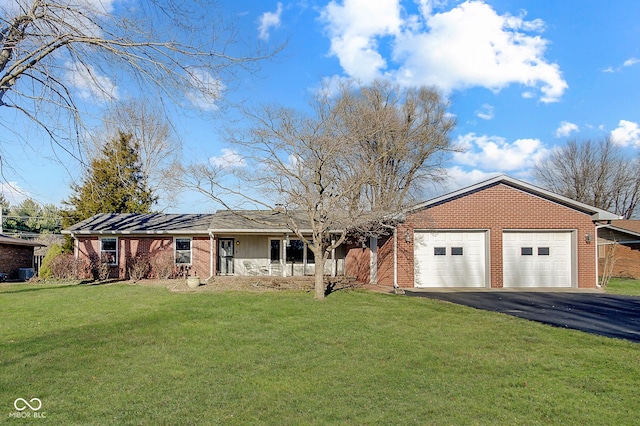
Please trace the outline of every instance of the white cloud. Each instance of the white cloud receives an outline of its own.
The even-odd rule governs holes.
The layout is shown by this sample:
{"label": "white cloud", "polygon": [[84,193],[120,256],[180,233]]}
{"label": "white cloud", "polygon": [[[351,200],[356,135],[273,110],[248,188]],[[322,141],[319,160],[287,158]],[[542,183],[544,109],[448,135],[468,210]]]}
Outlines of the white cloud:
{"label": "white cloud", "polygon": [[19,204],[26,199],[30,198],[30,194],[22,189],[18,186],[17,182],[0,182],[0,192],[6,199],[11,205],[15,205]]}
{"label": "white cloud", "polygon": [[623,63],[623,67],[627,67],[632,66],[639,62],[640,62],[640,60],[636,58],[632,57],[628,59]]}
{"label": "white cloud", "polygon": [[[424,0],[419,1],[420,16],[401,16],[400,0],[369,1],[365,0],[344,0],[341,5],[334,0],[324,10],[322,15],[331,38],[331,54],[337,57],[346,74],[367,83],[376,77],[387,76],[404,85],[437,85],[446,92],[473,87],[485,87],[496,92],[510,84],[519,84],[527,88],[526,97],[530,97],[532,89],[540,93],[541,102],[556,102],[568,87],[562,76],[558,65],[547,61],[544,56],[548,42],[539,35],[545,24],[539,19],[526,21],[523,15],[500,15],[483,1],[469,0],[448,11],[433,13],[433,7],[443,3]],[[390,67],[379,46],[383,40],[389,43],[384,47],[390,49],[393,68]]]}
{"label": "white cloud", "polygon": [[562,121],[559,128],[556,131],[556,137],[565,137],[569,136],[572,132],[577,132],[579,131],[579,127],[575,124],[567,121]]}
{"label": "white cloud", "polygon": [[618,128],[612,131],[610,135],[612,142],[618,145],[625,146],[633,145],[640,148],[640,127],[638,123],[625,120],[620,120],[619,123]]}
{"label": "white cloud", "polygon": [[453,162],[457,164],[486,171],[515,172],[530,168],[549,152],[538,139],[519,139],[510,144],[504,138],[496,136],[478,136],[474,133],[458,136],[456,143],[466,151],[453,154]]}
{"label": "white cloud", "polygon": [[81,98],[86,99],[91,99],[97,102],[102,103],[112,100],[119,99],[118,87],[112,80],[105,76],[101,76],[93,66],[76,62],[66,62],[67,69],[65,77],[69,83],[77,89]]}
{"label": "white cloud", "polygon": [[638,59],[634,57],[630,57],[630,58],[624,61],[622,65],[615,68],[611,66],[607,67],[608,68],[603,69],[603,72],[608,73],[615,73],[620,72],[626,67],[630,67],[640,62],[640,59]]}
{"label": "white cloud", "polygon": [[380,75],[380,72],[386,68],[387,63],[378,50],[378,37],[390,35],[398,35],[402,24],[398,0],[345,0],[340,4],[333,0],[327,6],[321,13],[321,18],[327,23],[327,27],[331,40],[331,54],[339,58],[342,67],[349,76],[368,82]]}
{"label": "white cloud", "polygon": [[449,178],[446,185],[445,185],[443,193],[449,192],[475,184],[502,174],[501,172],[487,172],[476,169],[466,170],[458,166],[454,166],[447,169],[447,174]]}
{"label": "white cloud", "polygon": [[189,70],[190,76],[190,81],[193,88],[185,93],[186,97],[190,100],[192,104],[201,109],[207,111],[217,111],[218,109],[217,101],[222,97],[222,93],[225,89],[225,86],[219,78],[213,76],[206,71],[193,68]]}
{"label": "white cloud", "polygon": [[278,2],[276,12],[266,12],[262,14],[259,20],[260,21],[259,28],[259,38],[266,41],[269,39],[269,33],[270,29],[279,27],[281,22],[281,16],[283,8],[282,3]]}
{"label": "white cloud", "polygon": [[480,118],[486,120],[492,120],[494,117],[494,107],[488,104],[483,104],[481,108],[480,109],[476,111],[476,115]]}
{"label": "white cloud", "polygon": [[211,165],[222,168],[241,167],[245,167],[246,163],[243,157],[236,151],[231,149],[224,148],[220,151],[222,151],[222,155],[215,157],[210,157],[209,161]]}

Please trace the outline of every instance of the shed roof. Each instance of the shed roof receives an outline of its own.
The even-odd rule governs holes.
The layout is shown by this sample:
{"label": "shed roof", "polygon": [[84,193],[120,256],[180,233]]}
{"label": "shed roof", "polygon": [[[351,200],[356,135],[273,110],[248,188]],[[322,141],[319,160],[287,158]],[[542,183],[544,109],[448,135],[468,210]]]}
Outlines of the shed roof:
{"label": "shed roof", "polygon": [[106,213],[104,214],[97,214],[74,225],[61,232],[65,234],[83,234],[87,235],[98,234],[206,234],[211,223],[214,215],[210,214],[165,214],[161,213],[139,214],[128,213],[124,214]]}
{"label": "shed roof", "polygon": [[431,207],[469,194],[499,184],[504,184],[531,194],[568,207],[590,215],[593,220],[616,220],[621,218],[618,215],[571,199],[552,192],[531,184],[511,177],[506,175],[501,175],[478,183],[443,195],[418,204],[412,207],[408,211],[409,213]]}
{"label": "shed roof", "polygon": [[34,247],[43,247],[46,245],[32,241],[10,237],[0,233],[0,244],[9,245],[27,246]]}

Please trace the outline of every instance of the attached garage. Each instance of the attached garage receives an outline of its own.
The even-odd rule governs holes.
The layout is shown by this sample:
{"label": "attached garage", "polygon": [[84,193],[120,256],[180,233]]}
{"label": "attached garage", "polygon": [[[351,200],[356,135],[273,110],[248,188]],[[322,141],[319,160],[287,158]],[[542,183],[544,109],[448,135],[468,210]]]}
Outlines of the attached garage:
{"label": "attached garage", "polygon": [[515,232],[504,231],[503,236],[503,286],[512,288],[557,287],[574,287],[575,273],[573,242],[573,231],[557,231]]}
{"label": "attached garage", "polygon": [[406,210],[390,234],[378,239],[376,269],[371,275],[377,277],[378,284],[404,288],[506,288],[523,289],[560,287],[571,288],[596,288],[598,284],[597,249],[596,233],[598,229],[619,217],[615,214],[578,202],[514,178],[502,175],[421,203]]}
{"label": "attached garage", "polygon": [[415,255],[415,287],[486,287],[486,231],[453,231],[439,232],[424,230],[416,230],[414,234],[415,241],[414,245]]}

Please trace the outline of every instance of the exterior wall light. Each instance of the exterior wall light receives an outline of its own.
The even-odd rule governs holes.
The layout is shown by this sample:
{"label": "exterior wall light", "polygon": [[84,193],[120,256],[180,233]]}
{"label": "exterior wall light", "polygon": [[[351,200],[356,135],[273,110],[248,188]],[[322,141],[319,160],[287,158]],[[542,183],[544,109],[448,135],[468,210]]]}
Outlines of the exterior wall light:
{"label": "exterior wall light", "polygon": [[587,243],[591,243],[593,240],[593,234],[589,233],[588,232],[585,236],[585,242]]}

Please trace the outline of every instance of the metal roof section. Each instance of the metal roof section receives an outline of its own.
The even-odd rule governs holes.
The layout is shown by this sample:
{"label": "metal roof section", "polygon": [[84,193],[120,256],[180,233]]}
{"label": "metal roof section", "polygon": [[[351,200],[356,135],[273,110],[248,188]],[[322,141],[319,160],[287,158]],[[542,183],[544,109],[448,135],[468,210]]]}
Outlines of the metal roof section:
{"label": "metal roof section", "polygon": [[207,234],[214,216],[213,214],[164,214],[160,213],[140,214],[127,213],[121,214],[109,213],[95,215],[72,226],[62,231],[63,234],[82,235],[141,235],[148,234],[152,235],[159,234]]}
{"label": "metal roof section", "polygon": [[591,215],[592,220],[597,221],[603,221],[618,220],[622,218],[615,214],[568,198],[520,180],[511,177],[506,175],[500,175],[478,183],[434,198],[418,204],[408,209],[408,213],[413,212],[443,203],[498,184],[504,184],[523,191],[559,204],[582,212]]}

